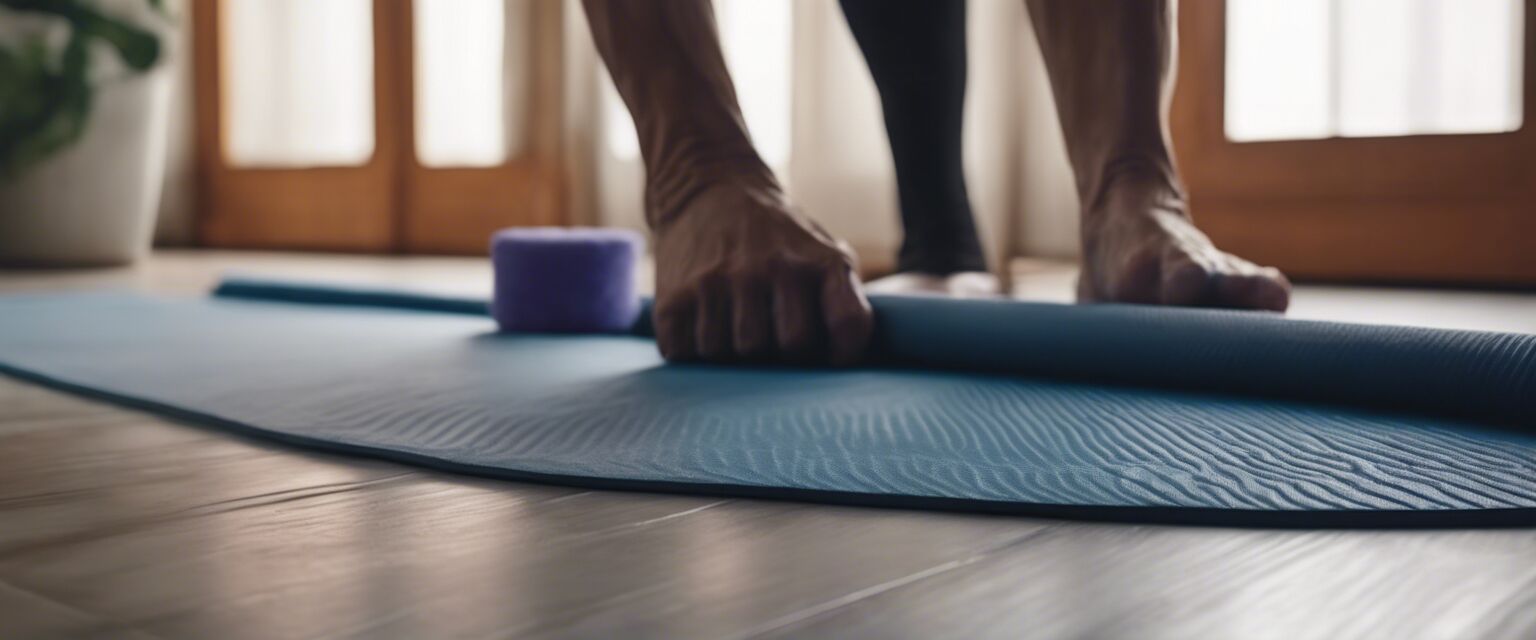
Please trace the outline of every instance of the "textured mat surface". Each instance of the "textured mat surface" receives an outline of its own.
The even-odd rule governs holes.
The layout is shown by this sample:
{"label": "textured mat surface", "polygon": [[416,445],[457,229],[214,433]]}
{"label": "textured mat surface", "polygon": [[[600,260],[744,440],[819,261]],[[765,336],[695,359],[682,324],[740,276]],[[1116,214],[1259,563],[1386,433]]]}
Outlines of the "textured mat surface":
{"label": "textured mat surface", "polygon": [[225,427],[301,443],[492,475],[599,487],[684,491],[932,508],[954,508],[1119,520],[1291,526],[1464,526],[1536,524],[1536,336],[1340,325],[1216,311],[910,299],[878,300],[881,365],[849,372],[663,365],[645,336],[497,336],[478,301],[244,281],[207,300],[158,298],[124,294],[23,295],[0,298],[0,371]]}

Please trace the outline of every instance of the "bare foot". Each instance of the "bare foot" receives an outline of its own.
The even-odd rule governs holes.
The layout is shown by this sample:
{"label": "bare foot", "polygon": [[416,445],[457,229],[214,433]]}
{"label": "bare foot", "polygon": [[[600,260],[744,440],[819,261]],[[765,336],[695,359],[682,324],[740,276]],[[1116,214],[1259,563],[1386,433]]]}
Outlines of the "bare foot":
{"label": "bare foot", "polygon": [[998,296],[1000,288],[997,278],[990,273],[980,272],[959,272],[944,276],[926,273],[906,272],[893,274],[865,283],[864,288],[866,293],[880,295],[914,295],[941,296],[961,298],[985,298]]}
{"label": "bare foot", "polygon": [[1083,270],[1077,287],[1080,302],[1118,302],[1284,311],[1288,307],[1291,285],[1282,273],[1271,267],[1262,267],[1217,249],[1192,223],[1183,197],[1161,179],[1122,175],[1093,203],[1086,207],[1082,219]]}

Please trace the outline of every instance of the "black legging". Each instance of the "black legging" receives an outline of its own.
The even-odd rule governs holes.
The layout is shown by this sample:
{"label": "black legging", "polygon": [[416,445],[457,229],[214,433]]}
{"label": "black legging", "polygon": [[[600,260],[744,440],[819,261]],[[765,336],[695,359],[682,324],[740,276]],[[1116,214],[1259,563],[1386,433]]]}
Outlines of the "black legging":
{"label": "black legging", "polygon": [[973,219],[963,174],[962,133],[967,64],[966,47],[966,2],[962,0],[841,0],[841,7],[869,67],[881,99],[885,123],[894,158],[904,236],[898,259],[898,271],[945,275],[960,271],[986,271],[986,264]]}

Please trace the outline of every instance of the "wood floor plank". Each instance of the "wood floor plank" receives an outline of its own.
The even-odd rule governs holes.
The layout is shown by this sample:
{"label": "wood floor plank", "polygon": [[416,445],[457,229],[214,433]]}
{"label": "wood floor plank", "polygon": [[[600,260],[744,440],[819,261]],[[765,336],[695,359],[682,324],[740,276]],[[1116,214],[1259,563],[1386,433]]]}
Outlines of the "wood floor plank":
{"label": "wood floor plank", "polygon": [[558,636],[577,630],[596,638],[621,633],[630,637],[717,636],[1000,545],[1029,534],[1040,525],[1014,519],[928,515],[914,528],[912,514],[882,510],[828,509],[785,503],[707,501],[686,497],[591,493],[557,495],[558,489],[413,478],[335,494],[221,510],[0,558],[0,576],[60,601],[87,603],[107,616],[172,637],[261,637],[472,637],[481,635]]}
{"label": "wood floor plank", "polygon": [[[1020,539],[1044,526],[1028,520],[580,490],[465,478],[387,463],[317,454],[214,433],[131,411],[113,409],[115,419],[0,432],[0,519],[20,525],[0,530],[0,576],[59,602],[75,603],[121,623],[171,637],[425,637],[624,635],[632,637],[717,636],[767,622]],[[53,394],[61,406],[80,402],[64,394]]]}
{"label": "wood floor plank", "polygon": [[1528,639],[1536,636],[1536,584],[1528,584],[1526,588],[1520,590],[1509,597],[1490,606],[1488,614],[1472,623],[1465,637],[1474,638],[1521,638]]}
{"label": "wood floor plank", "polygon": [[154,640],[153,636],[121,625],[103,620],[83,611],[71,608],[0,581],[0,638],[12,638],[34,640],[95,639]]}
{"label": "wood floor plank", "polygon": [[[168,422],[142,414],[94,404],[47,390],[59,408],[58,416],[45,419],[0,417],[0,515],[13,525],[0,528],[0,559],[42,545],[80,537],[109,535],[124,528],[171,517],[191,509],[224,502],[309,491],[323,491],[418,471],[376,461],[312,454]],[[88,404],[79,418],[68,419],[68,408]],[[0,378],[0,391],[23,384]]]}
{"label": "wood floor plank", "polygon": [[54,428],[50,420],[66,419],[73,422],[99,417],[116,418],[121,415],[110,405],[62,395],[57,392],[32,384],[26,384],[6,376],[0,375],[0,424],[1,434],[32,428]]}
{"label": "wood floor plank", "polygon": [[1311,532],[1063,525],[964,567],[860,600],[810,619],[763,631],[762,637],[831,638],[930,637],[1013,638],[1026,632],[1044,637],[1231,638],[1536,638],[1527,604],[1536,596],[1536,532],[1525,530],[1442,532]]}

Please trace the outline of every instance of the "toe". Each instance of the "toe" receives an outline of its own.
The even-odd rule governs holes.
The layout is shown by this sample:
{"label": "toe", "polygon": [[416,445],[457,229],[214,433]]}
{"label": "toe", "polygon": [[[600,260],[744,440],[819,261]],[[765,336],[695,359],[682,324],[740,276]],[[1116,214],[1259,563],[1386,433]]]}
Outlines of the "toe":
{"label": "toe", "polygon": [[1218,305],[1226,307],[1284,312],[1288,307],[1291,287],[1285,276],[1273,268],[1255,268],[1251,271],[1246,270],[1222,276],[1217,287],[1216,296]]}

